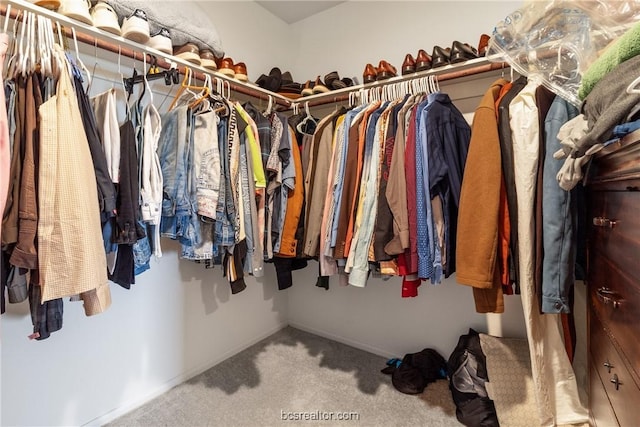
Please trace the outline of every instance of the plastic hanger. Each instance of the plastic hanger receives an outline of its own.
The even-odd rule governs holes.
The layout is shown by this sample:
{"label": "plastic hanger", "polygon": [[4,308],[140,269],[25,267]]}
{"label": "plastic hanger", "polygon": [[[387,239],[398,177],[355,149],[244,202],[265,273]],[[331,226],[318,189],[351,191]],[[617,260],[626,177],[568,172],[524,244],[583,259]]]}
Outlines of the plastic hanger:
{"label": "plastic hanger", "polygon": [[626,91],[628,94],[635,94],[640,93],[640,88],[635,87],[640,83],[640,76],[639,76],[630,83],[627,88]]}
{"label": "plastic hanger", "polygon": [[91,74],[88,69],[85,65],[80,56],[78,46],[77,37],[75,29],[75,27],[72,27],[71,30],[73,39],[76,58],[76,60],[82,71],[86,74],[88,87],[89,86],[91,85],[92,78]]}
{"label": "plastic hanger", "polygon": [[306,115],[304,119],[296,126],[296,128],[300,133],[304,133],[304,128],[306,124],[310,121],[316,125],[317,125],[317,122],[310,112],[309,105],[309,101],[305,102],[305,111]]}
{"label": "plastic hanger", "polygon": [[8,25],[10,18],[11,6],[12,8],[11,4],[7,4],[7,7],[5,17],[3,24],[3,33],[7,34]]}
{"label": "plastic hanger", "polygon": [[[185,67],[185,77],[182,82],[180,87],[177,92],[172,103],[169,108],[169,111],[173,110],[184,91],[191,94],[194,99],[188,107],[193,108],[200,104],[210,93],[209,88],[205,86],[199,86],[191,85],[191,80],[192,72],[189,67]],[[193,92],[191,89],[200,91],[199,93]]]}
{"label": "plastic hanger", "polygon": [[272,113],[272,111],[274,100],[272,95],[268,95],[268,105],[266,111],[265,110],[265,115],[268,115]]}

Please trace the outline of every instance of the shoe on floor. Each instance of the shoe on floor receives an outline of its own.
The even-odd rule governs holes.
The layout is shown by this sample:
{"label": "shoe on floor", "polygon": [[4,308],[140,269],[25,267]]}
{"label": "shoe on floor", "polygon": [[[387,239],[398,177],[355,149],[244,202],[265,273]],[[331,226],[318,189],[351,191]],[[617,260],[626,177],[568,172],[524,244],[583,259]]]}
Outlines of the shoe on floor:
{"label": "shoe on floor", "polygon": [[148,19],[146,14],[147,13],[140,9],[136,9],[129,17],[124,18],[122,26],[122,37],[143,44],[147,43],[150,37],[150,32]]}

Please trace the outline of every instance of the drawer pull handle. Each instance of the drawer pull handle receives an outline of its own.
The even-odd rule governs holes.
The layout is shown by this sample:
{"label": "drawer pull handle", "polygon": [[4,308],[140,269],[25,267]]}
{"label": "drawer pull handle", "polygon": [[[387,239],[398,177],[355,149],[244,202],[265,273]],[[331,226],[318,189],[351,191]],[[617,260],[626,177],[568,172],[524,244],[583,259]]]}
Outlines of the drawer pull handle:
{"label": "drawer pull handle", "polygon": [[603,366],[607,368],[608,373],[610,373],[612,368],[614,368],[614,367],[607,359],[607,361],[603,363]]}
{"label": "drawer pull handle", "polygon": [[619,380],[617,374],[614,374],[610,381],[612,383],[615,385],[616,390],[619,390],[619,386],[624,384]]}
{"label": "drawer pull handle", "polygon": [[616,293],[610,289],[606,287],[601,287],[596,290],[598,296],[604,304],[611,304],[615,310],[621,305],[622,299],[618,298]]}
{"label": "drawer pull handle", "polygon": [[617,221],[609,219],[610,218],[600,217],[594,217],[593,220],[593,225],[598,227],[609,228],[614,228],[615,225],[616,227]]}

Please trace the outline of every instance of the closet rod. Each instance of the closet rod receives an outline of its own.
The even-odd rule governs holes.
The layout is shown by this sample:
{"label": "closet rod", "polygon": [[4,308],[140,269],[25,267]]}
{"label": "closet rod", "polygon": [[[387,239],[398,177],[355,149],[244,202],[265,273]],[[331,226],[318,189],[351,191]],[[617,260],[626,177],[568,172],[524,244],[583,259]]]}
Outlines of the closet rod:
{"label": "closet rod", "polygon": [[334,94],[331,97],[331,93],[324,94],[320,97],[306,101],[304,97],[297,99],[296,102],[302,104],[308,103],[309,107],[315,107],[349,100],[349,95],[362,89],[367,90],[372,88],[395,84],[435,75],[438,82],[470,76],[507,68],[508,64],[504,62],[491,62],[484,64],[462,69],[446,71],[439,73],[432,70],[421,74],[409,76],[404,76],[385,81],[351,87]]}
{"label": "closet rod", "polygon": [[252,87],[238,82],[228,77],[218,73],[214,73],[196,65],[117,36],[107,33],[96,28],[73,20],[57,13],[32,4],[22,0],[9,0],[0,4],[0,16],[6,16],[7,4],[11,4],[10,19],[16,19],[20,11],[29,11],[48,18],[61,24],[64,35],[69,39],[73,38],[71,27],[76,28],[76,38],[79,42],[131,58],[135,61],[142,61],[147,54],[147,63],[151,63],[151,56],[157,57],[157,65],[164,69],[170,69],[170,63],[174,62],[183,66],[178,69],[183,75],[185,67],[189,67],[194,72],[194,76],[203,82],[205,74],[229,83],[232,90],[238,93],[267,101],[271,96],[275,104],[284,106],[288,108],[291,104],[290,100],[281,95],[270,92],[259,87]]}

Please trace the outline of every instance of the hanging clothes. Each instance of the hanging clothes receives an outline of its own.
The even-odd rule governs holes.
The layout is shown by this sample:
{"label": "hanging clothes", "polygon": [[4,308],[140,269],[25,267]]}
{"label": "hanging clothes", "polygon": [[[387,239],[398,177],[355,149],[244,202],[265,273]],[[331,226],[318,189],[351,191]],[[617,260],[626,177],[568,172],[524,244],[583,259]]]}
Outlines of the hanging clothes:
{"label": "hanging clothes", "polygon": [[559,315],[541,315],[536,304],[534,285],[534,236],[535,224],[534,207],[536,172],[539,150],[539,138],[538,111],[535,101],[535,92],[539,83],[532,79],[514,99],[510,106],[511,126],[513,138],[515,167],[516,173],[515,178],[518,209],[518,225],[519,261],[521,294],[530,351],[537,406],[541,425],[545,426],[582,423],[588,422],[588,412],[580,403],[575,375],[565,351],[561,334],[562,327]]}
{"label": "hanging clothes", "polygon": [[[111,305],[111,299],[106,272],[106,261],[101,236],[101,231],[96,180],[86,136],[83,127],[68,68],[64,65],[60,70],[56,94],[40,106],[41,127],[40,158],[46,160],[48,167],[39,167],[38,208],[38,248],[40,281],[43,302],[62,297],[80,294],[84,303],[85,315],[91,315],[103,312]],[[58,46],[55,52],[61,64],[66,64],[62,50]],[[73,220],[60,221],[60,217]],[[82,264],[76,261],[82,257]]]}
{"label": "hanging clothes", "polygon": [[500,193],[502,182],[500,146],[495,105],[501,89],[508,81],[499,78],[491,86],[484,96],[474,116],[468,157],[461,190],[456,255],[458,266],[456,278],[459,283],[472,286],[476,310],[481,313],[492,312],[503,313],[504,309],[503,293],[497,261]]}

